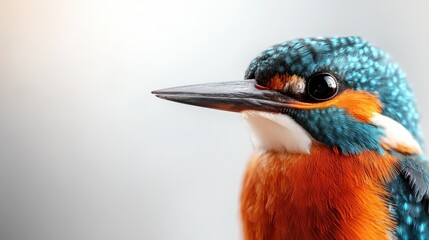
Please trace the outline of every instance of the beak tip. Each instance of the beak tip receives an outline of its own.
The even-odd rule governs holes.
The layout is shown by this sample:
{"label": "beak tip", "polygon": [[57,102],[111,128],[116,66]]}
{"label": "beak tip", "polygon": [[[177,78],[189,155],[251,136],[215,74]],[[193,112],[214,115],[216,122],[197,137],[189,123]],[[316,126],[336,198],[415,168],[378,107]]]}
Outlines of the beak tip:
{"label": "beak tip", "polygon": [[171,95],[169,99],[169,96],[168,95],[163,93],[162,91],[156,90],[157,91],[152,91],[151,94],[155,95],[155,97],[166,100],[173,100],[171,99],[170,98],[174,97],[172,96]]}
{"label": "beak tip", "polygon": [[163,96],[156,93],[152,93],[156,96],[155,97],[159,98],[164,99]]}
{"label": "beak tip", "polygon": [[159,98],[164,99],[165,99],[164,94],[165,96],[165,92],[161,90],[153,90],[155,91],[151,91],[151,95],[152,94]]}

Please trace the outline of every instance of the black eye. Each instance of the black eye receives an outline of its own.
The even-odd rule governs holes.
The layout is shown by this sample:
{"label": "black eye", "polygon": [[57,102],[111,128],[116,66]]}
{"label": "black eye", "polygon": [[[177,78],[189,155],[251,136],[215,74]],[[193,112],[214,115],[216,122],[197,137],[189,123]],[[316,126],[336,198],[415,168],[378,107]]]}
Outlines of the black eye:
{"label": "black eye", "polygon": [[314,75],[309,78],[306,85],[307,91],[308,96],[314,100],[317,101],[325,101],[330,99],[334,97],[338,92],[339,86],[338,82],[335,77],[328,73],[319,73]]}

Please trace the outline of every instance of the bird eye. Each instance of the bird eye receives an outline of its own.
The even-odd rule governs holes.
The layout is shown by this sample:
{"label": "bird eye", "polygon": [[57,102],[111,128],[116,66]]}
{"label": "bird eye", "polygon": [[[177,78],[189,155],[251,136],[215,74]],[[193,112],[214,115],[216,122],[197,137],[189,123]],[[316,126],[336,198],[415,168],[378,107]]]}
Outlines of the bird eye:
{"label": "bird eye", "polygon": [[328,73],[319,73],[310,77],[307,81],[306,87],[307,89],[307,93],[310,98],[315,101],[324,101],[328,100],[332,98],[338,93],[339,85],[337,80],[335,77]]}

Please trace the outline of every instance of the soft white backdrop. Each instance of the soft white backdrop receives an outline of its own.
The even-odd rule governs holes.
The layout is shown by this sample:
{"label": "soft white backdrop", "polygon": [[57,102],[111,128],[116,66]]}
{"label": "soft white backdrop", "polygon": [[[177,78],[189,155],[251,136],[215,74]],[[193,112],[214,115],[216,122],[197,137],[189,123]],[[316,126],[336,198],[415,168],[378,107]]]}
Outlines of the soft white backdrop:
{"label": "soft white backdrop", "polygon": [[[406,71],[418,97],[424,123],[429,117],[428,71],[429,55],[429,3],[425,1],[333,1],[296,1],[276,0],[272,1],[130,0],[0,0],[0,240],[30,240],[189,239],[240,239],[238,203],[242,174],[251,149],[248,133],[239,114],[216,111],[176,104],[158,99],[150,94],[150,90],[186,84],[242,79],[247,64],[261,51],[273,44],[299,37],[359,35],[390,52]],[[425,124],[425,137],[429,136],[429,125]]]}

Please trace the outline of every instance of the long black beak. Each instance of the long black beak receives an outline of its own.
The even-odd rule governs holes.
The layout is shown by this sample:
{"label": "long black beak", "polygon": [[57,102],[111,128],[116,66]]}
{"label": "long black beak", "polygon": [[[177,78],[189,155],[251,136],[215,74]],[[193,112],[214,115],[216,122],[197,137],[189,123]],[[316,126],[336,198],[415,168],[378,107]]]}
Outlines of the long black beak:
{"label": "long black beak", "polygon": [[297,101],[279,92],[273,91],[258,85],[255,80],[244,80],[242,81],[236,81],[215,83],[201,84],[178,87],[170,88],[154,91],[152,93],[159,97],[164,99],[181,103],[204,107],[222,110],[237,112],[248,110],[253,110],[273,112],[279,112],[291,103],[296,102]]}

